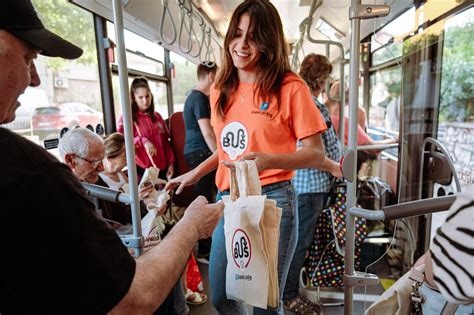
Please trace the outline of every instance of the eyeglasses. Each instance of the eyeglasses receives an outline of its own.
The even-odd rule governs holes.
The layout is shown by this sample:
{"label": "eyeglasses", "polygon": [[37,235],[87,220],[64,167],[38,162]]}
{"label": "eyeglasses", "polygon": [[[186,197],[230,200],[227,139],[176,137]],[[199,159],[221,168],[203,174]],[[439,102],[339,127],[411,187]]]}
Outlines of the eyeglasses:
{"label": "eyeglasses", "polygon": [[92,161],[78,155],[74,155],[77,157],[89,163],[95,168],[96,168],[103,163],[103,160],[102,159],[96,160],[92,160]]}

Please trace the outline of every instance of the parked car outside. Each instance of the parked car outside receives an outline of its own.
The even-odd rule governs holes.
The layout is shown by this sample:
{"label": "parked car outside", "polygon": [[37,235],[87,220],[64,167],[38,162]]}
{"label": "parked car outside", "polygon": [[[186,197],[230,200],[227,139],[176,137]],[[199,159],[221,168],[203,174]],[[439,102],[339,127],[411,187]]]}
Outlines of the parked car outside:
{"label": "parked car outside", "polygon": [[15,132],[25,136],[33,136],[32,121],[32,116],[34,108],[48,106],[49,102],[48,97],[45,90],[39,87],[27,87],[24,93],[20,95],[19,99],[18,99],[21,105],[16,111],[15,116],[15,120],[7,124],[3,124],[2,127],[9,129]]}
{"label": "parked car outside", "polygon": [[33,133],[43,139],[54,137],[59,137],[59,134],[62,128],[66,127],[71,129],[77,126],[84,127],[91,125],[95,128],[98,123],[103,124],[103,114],[86,104],[78,102],[68,102],[50,106],[38,107],[34,110],[32,118]]}

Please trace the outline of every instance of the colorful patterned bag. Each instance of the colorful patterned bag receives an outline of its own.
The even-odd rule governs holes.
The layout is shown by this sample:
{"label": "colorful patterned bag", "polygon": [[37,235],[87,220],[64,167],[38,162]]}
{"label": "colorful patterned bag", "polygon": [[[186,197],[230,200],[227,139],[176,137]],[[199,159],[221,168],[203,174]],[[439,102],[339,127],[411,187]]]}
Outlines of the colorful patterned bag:
{"label": "colorful patterned bag", "polygon": [[[306,285],[310,287],[343,287],[344,261],[344,253],[346,225],[346,183],[341,183],[334,185],[330,199],[330,204],[328,208],[324,209],[318,219],[313,242],[309,250],[309,254],[305,262],[304,271],[307,277]],[[355,269],[358,270],[360,263],[361,246],[367,234],[366,227],[366,220],[356,217],[355,224]]]}

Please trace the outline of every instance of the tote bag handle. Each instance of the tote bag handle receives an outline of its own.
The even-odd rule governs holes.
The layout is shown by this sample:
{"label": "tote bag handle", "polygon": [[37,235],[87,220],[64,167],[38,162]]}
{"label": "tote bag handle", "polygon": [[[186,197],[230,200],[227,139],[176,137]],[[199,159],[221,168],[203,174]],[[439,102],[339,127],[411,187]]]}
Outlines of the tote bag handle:
{"label": "tote bag handle", "polygon": [[[157,168],[155,163],[154,162],[151,155],[149,153],[147,149],[145,147],[145,151],[153,167]],[[136,122],[134,122],[134,125],[137,130],[139,136],[142,137],[143,137],[141,131]]]}
{"label": "tote bag handle", "polygon": [[255,161],[251,160],[234,162],[235,170],[229,169],[230,175],[230,187],[231,199],[235,200],[240,197],[245,197],[251,195],[261,195],[262,193],[260,181],[257,167]]}

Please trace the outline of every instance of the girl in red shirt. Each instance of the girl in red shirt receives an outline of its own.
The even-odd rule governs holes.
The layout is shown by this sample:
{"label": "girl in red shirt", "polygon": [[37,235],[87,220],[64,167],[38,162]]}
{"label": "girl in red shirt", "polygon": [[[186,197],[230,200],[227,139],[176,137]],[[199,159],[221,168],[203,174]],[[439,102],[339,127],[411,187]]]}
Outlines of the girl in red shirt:
{"label": "girl in red shirt", "polygon": [[[159,113],[155,112],[153,98],[148,82],[144,77],[134,78],[131,85],[130,93],[133,123],[133,130],[136,156],[137,171],[141,177],[145,169],[154,166],[160,169],[160,178],[169,179],[174,175],[174,165],[175,159],[173,151],[169,142],[169,131],[162,117]],[[123,134],[123,116],[119,118],[118,131]]]}

